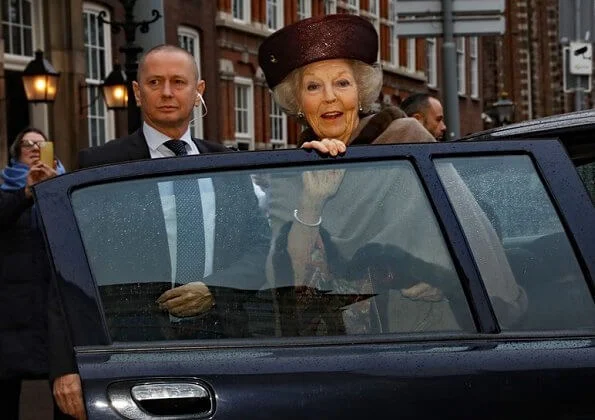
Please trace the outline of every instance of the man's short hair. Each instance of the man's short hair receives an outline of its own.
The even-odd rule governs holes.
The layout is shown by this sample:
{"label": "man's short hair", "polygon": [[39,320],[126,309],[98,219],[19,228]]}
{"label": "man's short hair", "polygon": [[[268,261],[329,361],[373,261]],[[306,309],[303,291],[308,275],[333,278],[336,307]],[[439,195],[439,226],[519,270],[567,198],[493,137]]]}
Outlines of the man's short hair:
{"label": "man's short hair", "polygon": [[137,82],[140,82],[142,73],[146,59],[151,54],[159,52],[176,52],[180,53],[185,54],[188,58],[193,64],[193,68],[196,79],[199,80],[199,71],[194,56],[184,49],[178,46],[170,44],[161,44],[151,48],[147,51],[141,56],[138,64],[137,77]]}
{"label": "man's short hair", "polygon": [[429,99],[434,96],[427,93],[413,93],[406,98],[400,105],[401,109],[410,117],[417,113],[424,113],[429,106]]}

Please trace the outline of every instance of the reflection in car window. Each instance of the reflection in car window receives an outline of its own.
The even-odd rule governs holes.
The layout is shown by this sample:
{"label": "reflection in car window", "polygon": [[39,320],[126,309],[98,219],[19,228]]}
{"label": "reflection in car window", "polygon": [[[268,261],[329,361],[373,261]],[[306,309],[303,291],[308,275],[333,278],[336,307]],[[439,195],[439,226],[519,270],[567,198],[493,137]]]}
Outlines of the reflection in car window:
{"label": "reflection in car window", "polygon": [[[456,272],[431,207],[412,166],[407,161],[330,167],[300,168],[204,175],[200,178],[162,177],[89,186],[73,192],[72,203],[92,273],[98,287],[110,333],[114,341],[366,334],[425,331],[476,331]],[[318,260],[317,271],[305,282],[296,283],[286,249],[288,227],[297,222],[293,212],[298,207],[304,174],[322,173],[344,169],[342,182],[334,196],[326,202],[318,229],[322,234],[312,254]],[[176,278],[186,260],[199,260],[201,268],[190,283],[203,282],[208,292],[196,303],[190,296],[187,312],[173,314],[158,303],[181,284]],[[186,226],[176,208],[181,205],[183,196],[197,198],[201,204],[201,223],[192,228],[199,239],[189,245],[195,252],[179,252],[179,226]],[[203,307],[194,311],[190,303]],[[269,225],[274,239],[270,240]],[[297,247],[309,247],[306,242]]]}
{"label": "reflection in car window", "polygon": [[595,162],[589,162],[584,164],[577,166],[577,170],[591,197],[592,202],[595,203]]}
{"label": "reflection in car window", "polygon": [[[435,162],[440,175],[444,181],[453,165],[472,193],[499,235],[505,250],[507,259],[518,283],[522,286],[527,296],[528,303],[527,312],[511,329],[567,329],[595,327],[595,306],[584,277],[562,225],[542,183],[529,157],[525,156],[501,156],[495,157],[439,159]],[[469,223],[464,214],[466,210],[457,204],[457,192],[445,181],[447,192],[467,236],[472,237],[475,227]],[[481,252],[481,248],[471,247],[483,278],[491,275],[482,262],[489,261],[493,256]]]}

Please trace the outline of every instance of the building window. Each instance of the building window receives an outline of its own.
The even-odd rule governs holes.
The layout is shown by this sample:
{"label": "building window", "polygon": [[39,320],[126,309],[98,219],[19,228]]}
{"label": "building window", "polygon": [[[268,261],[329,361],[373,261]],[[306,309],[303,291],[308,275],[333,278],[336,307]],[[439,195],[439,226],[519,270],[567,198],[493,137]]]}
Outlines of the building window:
{"label": "building window", "polygon": [[389,56],[387,61],[391,64],[398,67],[399,63],[399,43],[397,35],[397,31],[396,27],[397,23],[397,0],[390,0],[389,5],[388,22],[387,22],[389,29]]}
{"label": "building window", "polygon": [[35,44],[34,39],[35,18],[33,11],[34,3],[30,0],[18,0],[6,1],[2,1],[2,14],[3,18],[2,22],[5,53],[17,56],[33,57]]}
{"label": "building window", "polygon": [[250,22],[250,0],[233,0],[232,7],[232,15],[234,19],[239,21],[246,22]]}
{"label": "building window", "polygon": [[457,69],[457,87],[459,95],[464,95],[466,92],[466,81],[465,50],[465,38],[459,36],[456,40]]}
{"label": "building window", "polygon": [[470,93],[473,98],[477,98],[479,95],[479,75],[478,52],[478,37],[470,37],[469,39],[470,49],[469,53],[470,63],[470,82],[471,84],[470,89]]}
{"label": "building window", "polygon": [[266,3],[267,24],[267,28],[274,31],[280,29],[283,25],[283,0],[267,0]]}
{"label": "building window", "polygon": [[[178,30],[178,42],[179,46],[189,52],[194,57],[199,73],[199,80],[201,79],[200,50],[200,40],[198,32],[188,27],[180,27]],[[194,108],[193,119],[190,125],[191,135],[196,138],[202,138],[204,137],[202,116],[206,111],[202,105]]]}
{"label": "building window", "polygon": [[348,13],[353,14],[359,14],[359,0],[346,0],[348,1],[343,1],[343,6],[347,11]]}
{"label": "building window", "polygon": [[312,0],[298,0],[297,13],[297,19],[300,20],[308,18],[312,16],[311,6]]}
{"label": "building window", "polygon": [[336,0],[326,0],[325,3],[325,14],[336,14],[337,12],[337,5]]}
{"label": "building window", "polygon": [[286,114],[282,111],[281,107],[276,103],[271,96],[271,111],[270,115],[271,133],[271,145],[273,149],[283,148],[287,148],[287,118]]}
{"label": "building window", "polygon": [[437,59],[436,42],[436,38],[426,38],[426,73],[428,86],[435,87],[437,86]]}
{"label": "building window", "polygon": [[379,0],[369,0],[368,7],[368,18],[370,21],[374,26],[376,29],[378,33],[379,31]]}
{"label": "building window", "polygon": [[253,127],[253,85],[251,79],[236,77],[234,80],[235,102],[234,106],[235,122],[235,135],[238,149],[243,150],[254,150]]}
{"label": "building window", "polygon": [[408,38],[407,41],[407,70],[412,73],[416,72],[416,39],[414,38]]}
{"label": "building window", "polygon": [[108,13],[105,19],[110,20],[109,11],[96,5],[84,3],[83,8],[84,42],[86,62],[86,78],[89,106],[87,110],[89,145],[94,146],[101,145],[113,137],[114,131],[114,122],[101,96],[101,85],[105,77],[111,70],[110,31],[106,24],[99,24],[98,16],[101,11]]}

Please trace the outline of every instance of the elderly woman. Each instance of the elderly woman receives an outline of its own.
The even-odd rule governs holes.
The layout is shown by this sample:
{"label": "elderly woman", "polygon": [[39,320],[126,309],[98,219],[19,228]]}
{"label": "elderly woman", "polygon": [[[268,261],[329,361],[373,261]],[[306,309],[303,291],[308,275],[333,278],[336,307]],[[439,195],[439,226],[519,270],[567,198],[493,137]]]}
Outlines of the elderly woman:
{"label": "elderly woman", "polygon": [[40,161],[40,145],[47,140],[44,133],[34,128],[28,128],[18,134],[10,150],[11,156],[10,165],[1,172],[0,199],[0,389],[3,396],[3,414],[9,418],[18,418],[21,379],[47,377],[48,367],[47,298],[50,278],[50,269],[42,236],[37,225],[37,217],[32,198],[31,186],[38,182],[52,177],[64,172],[63,167],[57,163],[55,168],[48,166]]}
{"label": "elderly woman", "polygon": [[[313,334],[372,332],[372,306],[379,319],[375,328],[384,331],[450,330],[473,328],[469,313],[454,314],[450,302],[466,302],[448,252],[437,252],[446,246],[432,212],[423,213],[427,205],[422,189],[412,187],[416,177],[407,177],[402,169],[376,174],[372,170],[365,180],[348,170],[311,170],[296,178],[271,179],[269,190],[269,209],[274,238],[268,270],[269,280],[276,287],[293,285],[293,296],[279,296],[283,334],[308,335]],[[370,116],[372,105],[378,97],[382,86],[382,71],[376,63],[378,55],[378,38],[375,28],[366,20],[356,15],[340,14],[306,19],[285,27],[268,37],[259,48],[259,61],[277,103],[288,113],[306,126],[300,137],[300,145],[334,156],[345,151],[347,145],[425,142],[435,142],[433,137],[416,119],[408,118],[397,108],[388,108]],[[479,268],[487,281],[488,291],[500,318],[511,324],[522,314],[526,305],[524,292],[515,282],[498,239],[484,214],[453,169],[444,179],[455,187],[463,198],[452,204],[475,222],[477,229],[469,232],[469,242],[495,257]],[[404,265],[422,267],[423,275],[413,282],[390,280],[403,275],[385,267],[381,270],[371,265],[382,260],[387,263],[398,260]],[[340,303],[326,314],[317,291],[322,290],[351,295],[353,301]],[[383,205],[362,214],[362,203],[372,200],[382,201]],[[434,277],[447,278],[450,284],[433,282]],[[381,272],[382,280],[369,274]],[[356,259],[361,264],[353,269]],[[352,267],[350,276],[346,267]]]}

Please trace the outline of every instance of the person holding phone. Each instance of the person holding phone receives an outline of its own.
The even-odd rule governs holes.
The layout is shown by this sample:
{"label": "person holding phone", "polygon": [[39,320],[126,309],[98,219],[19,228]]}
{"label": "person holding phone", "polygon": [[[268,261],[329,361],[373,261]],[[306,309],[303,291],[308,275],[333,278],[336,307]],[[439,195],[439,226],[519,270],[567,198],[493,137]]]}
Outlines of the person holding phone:
{"label": "person holding phone", "polygon": [[[47,318],[48,286],[50,282],[50,267],[41,233],[38,228],[37,216],[30,188],[37,183],[65,172],[64,167],[49,154],[45,163],[41,160],[42,152],[54,151],[47,147],[48,139],[42,131],[34,128],[27,128],[18,134],[10,149],[10,164],[0,172],[0,393],[3,403],[3,418],[18,419],[21,384],[22,379],[48,378],[48,335]],[[59,410],[55,408],[55,418],[62,418]]]}

